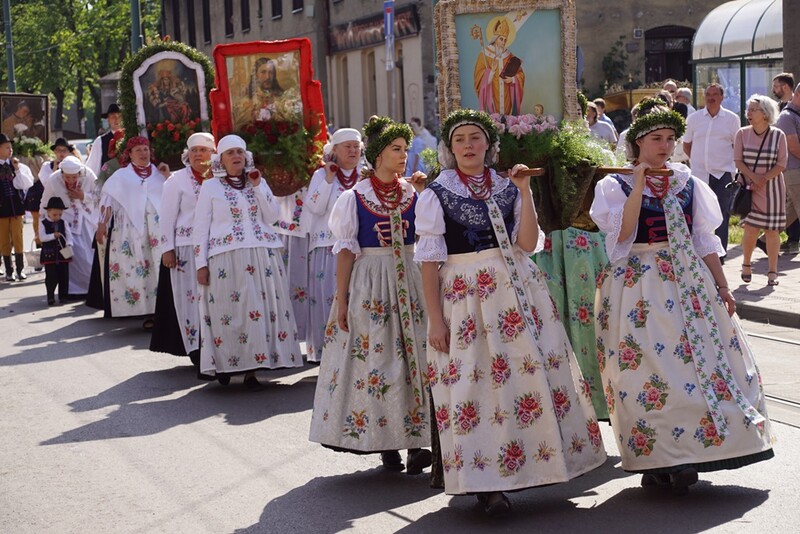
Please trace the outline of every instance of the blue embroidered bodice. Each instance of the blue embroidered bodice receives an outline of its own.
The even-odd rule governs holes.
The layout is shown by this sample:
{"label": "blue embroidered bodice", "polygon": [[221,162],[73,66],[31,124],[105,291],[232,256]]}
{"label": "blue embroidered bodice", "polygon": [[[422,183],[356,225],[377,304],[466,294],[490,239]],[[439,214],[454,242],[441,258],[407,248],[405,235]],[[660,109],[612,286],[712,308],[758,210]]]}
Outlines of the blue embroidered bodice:
{"label": "blue embroidered bodice", "polygon": [[[662,201],[653,197],[643,195],[635,243],[651,243],[664,242],[668,240],[665,216]],[[692,232],[692,215],[694,182],[690,179],[684,188],[677,195],[678,200],[685,217],[689,232]],[[630,195],[632,188],[622,178],[614,177],[621,186],[626,196]]]}
{"label": "blue embroidered bodice", "polygon": [[[356,192],[356,200],[358,223],[358,241],[361,248],[380,247],[390,247],[392,242],[390,219],[382,205],[374,203]],[[415,237],[414,212],[418,195],[414,192],[413,197],[404,199],[400,206],[404,226],[403,231],[404,245],[413,245]]]}
{"label": "blue embroidered bodice", "polygon": [[[473,252],[499,247],[489,216],[487,204],[483,201],[459,196],[435,181],[428,186],[436,195],[442,206],[445,216],[445,240],[448,254],[457,254]],[[501,211],[508,235],[511,236],[514,223],[514,206],[518,192],[517,188],[510,184],[504,189],[494,194],[493,198]]]}

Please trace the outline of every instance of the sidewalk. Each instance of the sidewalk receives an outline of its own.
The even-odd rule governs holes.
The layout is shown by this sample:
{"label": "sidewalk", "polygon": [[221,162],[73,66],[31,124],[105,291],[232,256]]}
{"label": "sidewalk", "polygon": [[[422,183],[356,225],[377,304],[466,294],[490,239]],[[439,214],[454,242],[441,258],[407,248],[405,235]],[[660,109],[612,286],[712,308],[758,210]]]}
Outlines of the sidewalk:
{"label": "sidewalk", "polygon": [[779,259],[779,285],[774,287],[767,286],[767,278],[768,264],[766,255],[757,248],[752,255],[752,281],[748,284],[743,283],[740,276],[742,251],[740,245],[729,246],[725,265],[723,267],[729,285],[737,302],[737,312],[741,318],[791,328],[800,328],[800,255],[792,255],[780,254]]}

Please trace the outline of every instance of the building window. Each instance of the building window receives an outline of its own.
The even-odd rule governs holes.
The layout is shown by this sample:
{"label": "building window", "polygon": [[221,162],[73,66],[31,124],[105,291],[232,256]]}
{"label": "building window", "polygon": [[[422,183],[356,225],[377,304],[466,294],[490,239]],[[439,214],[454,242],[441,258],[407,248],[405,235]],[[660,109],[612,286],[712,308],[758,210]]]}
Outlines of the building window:
{"label": "building window", "polygon": [[292,0],[292,12],[294,13],[298,13],[303,11],[304,7],[304,1],[302,0]]}
{"label": "building window", "polygon": [[686,80],[691,82],[693,75],[691,61],[691,43],[695,32],[692,28],[677,26],[663,26],[645,31],[645,51],[646,83],[659,82],[665,79],[670,78],[681,81]]}
{"label": "building window", "polygon": [[272,10],[272,19],[282,18],[282,0],[271,0]]}
{"label": "building window", "polygon": [[338,110],[338,119],[336,122],[337,126],[342,127],[349,125],[351,120],[349,102],[350,94],[348,64],[348,58],[345,56],[340,59],[340,66],[338,76],[339,87]]}
{"label": "building window", "polygon": [[242,28],[242,32],[245,33],[249,32],[251,28],[250,19],[250,0],[241,0],[241,10]]}
{"label": "building window", "polygon": [[233,0],[225,0],[224,3],[225,32],[226,37],[234,37],[233,11]]}
{"label": "building window", "polygon": [[172,1],[173,34],[172,37],[174,41],[181,41],[180,20],[180,4],[178,0]]}
{"label": "building window", "polygon": [[189,38],[189,45],[195,48],[197,44],[196,39],[196,28],[195,5],[194,0],[186,0],[187,23],[187,27]]}
{"label": "building window", "polygon": [[377,98],[376,75],[375,55],[374,51],[367,51],[362,56],[362,70],[363,74],[362,83],[362,89],[364,96],[364,117],[368,117],[377,114]]}
{"label": "building window", "polygon": [[210,0],[203,0],[202,5],[203,31],[204,44],[210,44],[212,41],[211,29],[210,12],[210,6],[209,4]]}

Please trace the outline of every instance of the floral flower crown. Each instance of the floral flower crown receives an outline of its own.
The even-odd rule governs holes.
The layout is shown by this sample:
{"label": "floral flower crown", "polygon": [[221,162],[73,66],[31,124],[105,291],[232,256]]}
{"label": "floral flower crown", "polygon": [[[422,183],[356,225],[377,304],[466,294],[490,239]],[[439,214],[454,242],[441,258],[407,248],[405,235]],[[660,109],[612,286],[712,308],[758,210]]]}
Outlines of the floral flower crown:
{"label": "floral flower crown", "polygon": [[364,125],[363,130],[366,141],[365,157],[371,166],[374,167],[378,156],[392,141],[398,138],[404,138],[409,146],[414,137],[413,132],[409,125],[395,122],[391,119],[387,117],[373,117]]}
{"label": "floral flower crown", "polygon": [[685,132],[686,124],[682,116],[678,113],[672,110],[668,109],[662,100],[654,98],[648,98],[643,100],[638,104],[639,110],[639,117],[632,124],[625,138],[632,146],[636,140],[658,129],[672,129],[675,133],[677,138],[682,137]]}
{"label": "floral flower crown", "polygon": [[499,151],[499,136],[497,128],[491,117],[485,112],[468,109],[461,109],[450,113],[442,124],[441,131],[441,139],[438,146],[438,159],[443,168],[451,169],[456,167],[456,161],[451,149],[451,137],[454,130],[460,126],[471,125],[479,127],[486,135],[489,145],[486,155],[485,163],[488,167],[496,162]]}

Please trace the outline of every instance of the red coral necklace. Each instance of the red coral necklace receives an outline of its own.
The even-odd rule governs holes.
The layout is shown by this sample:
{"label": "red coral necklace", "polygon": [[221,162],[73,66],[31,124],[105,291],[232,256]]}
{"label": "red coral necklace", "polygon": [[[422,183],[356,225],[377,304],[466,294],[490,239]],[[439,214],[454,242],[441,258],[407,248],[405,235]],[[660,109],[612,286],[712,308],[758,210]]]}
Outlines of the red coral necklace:
{"label": "red coral necklace", "polygon": [[383,183],[375,174],[371,174],[370,180],[373,190],[380,203],[386,210],[391,211],[397,208],[400,204],[402,200],[402,188],[396,175],[392,181],[388,183]]}
{"label": "red coral necklace", "polygon": [[483,173],[480,177],[470,176],[465,174],[456,166],[456,171],[461,181],[468,189],[472,198],[476,200],[487,200],[491,195],[492,186],[491,173],[488,167],[485,167]]}
{"label": "red coral necklace", "polygon": [[347,190],[351,189],[355,184],[358,178],[358,174],[354,168],[353,171],[349,177],[345,176],[341,168],[335,165],[336,170],[336,174],[337,178],[344,188]]}
{"label": "red coral necklace", "polygon": [[146,167],[141,167],[131,162],[131,165],[135,173],[139,176],[143,183],[147,178],[151,176],[152,172],[152,167],[149,163]]}

